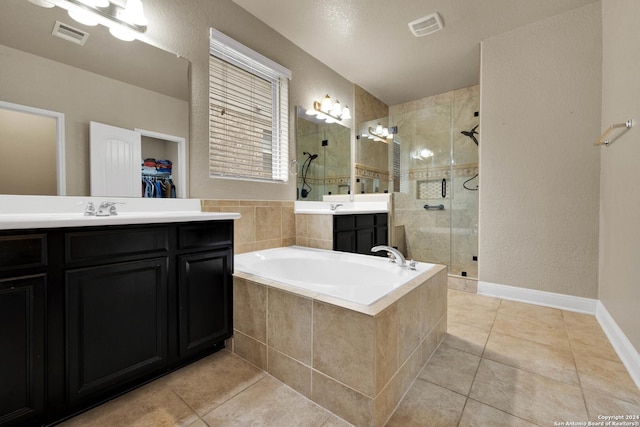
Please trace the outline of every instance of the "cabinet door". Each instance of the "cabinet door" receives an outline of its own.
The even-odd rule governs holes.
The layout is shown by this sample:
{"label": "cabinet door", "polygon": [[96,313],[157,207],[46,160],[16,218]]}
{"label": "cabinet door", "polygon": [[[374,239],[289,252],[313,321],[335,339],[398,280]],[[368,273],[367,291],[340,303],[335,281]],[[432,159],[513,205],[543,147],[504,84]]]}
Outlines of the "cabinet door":
{"label": "cabinet door", "polygon": [[232,253],[231,248],[195,254],[184,255],[179,257],[179,276],[178,280],[179,296],[179,353],[181,358],[191,356],[203,351],[209,350],[216,344],[231,336],[232,328],[231,267]]}
{"label": "cabinet door", "polygon": [[24,422],[42,413],[44,398],[44,367],[43,363],[44,335],[44,292],[46,284],[46,275],[0,280],[0,342],[3,348],[0,352],[0,424],[11,424]]}
{"label": "cabinet door", "polygon": [[356,230],[356,253],[370,255],[372,254],[371,250],[375,245],[375,230],[372,226],[371,228],[365,228]]}
{"label": "cabinet door", "polygon": [[168,258],[162,257],[154,259],[72,270],[66,272],[66,313],[68,396],[71,402],[94,396],[98,393],[120,386],[163,367],[167,362],[167,319]]}
{"label": "cabinet door", "polygon": [[338,231],[334,232],[334,244],[333,249],[337,251],[350,252],[352,253],[356,251],[356,233],[353,229],[349,231]]}

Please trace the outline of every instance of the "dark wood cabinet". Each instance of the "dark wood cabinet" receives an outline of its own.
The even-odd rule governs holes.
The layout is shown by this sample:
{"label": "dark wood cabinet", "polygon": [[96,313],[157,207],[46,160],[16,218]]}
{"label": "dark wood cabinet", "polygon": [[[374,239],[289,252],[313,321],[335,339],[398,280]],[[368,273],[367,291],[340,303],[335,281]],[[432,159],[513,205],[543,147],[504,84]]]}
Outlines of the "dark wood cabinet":
{"label": "dark wood cabinet", "polygon": [[384,213],[375,213],[371,214],[360,214],[334,215],[333,242],[333,250],[372,255],[371,248],[377,245],[388,245],[388,214]]}
{"label": "dark wood cabinet", "polygon": [[46,274],[32,276],[11,278],[0,280],[0,341],[2,348],[0,352],[0,425],[21,425],[42,415],[44,408],[44,294],[46,286]]}
{"label": "dark wood cabinet", "polygon": [[168,282],[167,278],[168,257],[71,270],[66,272],[66,317],[68,392],[69,401],[74,402],[115,388],[124,382],[134,380],[166,366],[168,362],[167,334],[168,328]]}
{"label": "dark wood cabinet", "polygon": [[52,423],[106,400],[205,355],[224,348],[224,340],[232,335],[233,220],[203,222],[51,229],[19,232],[0,231],[0,344],[0,425],[39,425]]}
{"label": "dark wood cabinet", "polygon": [[226,272],[230,270],[232,261],[232,254],[227,250],[221,250],[180,256],[178,261],[179,267],[178,293],[179,303],[179,353],[181,357],[189,357],[210,347],[221,340],[232,335],[232,316],[231,307],[227,302],[231,299],[232,285]]}

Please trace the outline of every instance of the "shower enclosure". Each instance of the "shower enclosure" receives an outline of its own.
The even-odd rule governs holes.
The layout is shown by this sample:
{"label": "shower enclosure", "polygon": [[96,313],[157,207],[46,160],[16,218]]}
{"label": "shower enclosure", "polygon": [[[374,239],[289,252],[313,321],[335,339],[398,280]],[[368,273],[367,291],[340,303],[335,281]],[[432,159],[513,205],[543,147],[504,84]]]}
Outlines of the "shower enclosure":
{"label": "shower enclosure", "polygon": [[[391,242],[410,259],[449,265],[449,274],[477,278],[478,184],[478,173],[479,107],[479,86],[473,86],[394,106],[389,107],[389,116],[359,124],[359,150],[365,152],[382,143],[387,144],[388,160],[388,174],[372,178],[363,174],[358,177],[358,165],[356,165],[356,176],[364,189],[381,187],[374,182],[376,178],[388,181],[388,191],[393,193]],[[381,139],[375,129],[391,134]]]}

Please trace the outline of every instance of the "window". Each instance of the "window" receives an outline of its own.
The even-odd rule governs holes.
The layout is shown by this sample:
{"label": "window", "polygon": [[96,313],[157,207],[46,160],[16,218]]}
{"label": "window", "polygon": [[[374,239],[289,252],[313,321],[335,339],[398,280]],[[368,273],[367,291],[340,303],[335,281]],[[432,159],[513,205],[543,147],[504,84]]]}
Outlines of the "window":
{"label": "window", "polygon": [[212,28],[210,41],[209,84],[209,177],[218,177],[283,182],[288,181],[288,137],[289,129],[288,84],[292,74],[289,70],[250,49]]}

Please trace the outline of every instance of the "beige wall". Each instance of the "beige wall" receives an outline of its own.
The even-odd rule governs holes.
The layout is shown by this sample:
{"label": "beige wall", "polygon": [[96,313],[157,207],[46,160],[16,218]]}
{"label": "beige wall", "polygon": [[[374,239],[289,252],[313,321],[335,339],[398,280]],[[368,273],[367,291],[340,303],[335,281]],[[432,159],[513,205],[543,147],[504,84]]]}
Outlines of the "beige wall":
{"label": "beige wall", "polygon": [[637,187],[638,173],[638,162],[640,158],[639,127],[640,111],[640,28],[637,24],[637,18],[640,14],[640,3],[636,0],[603,1],[602,10],[603,34],[603,74],[602,97],[602,131],[612,124],[634,119],[634,127],[608,147],[594,148],[601,152],[600,197],[600,243],[599,298],[636,349],[640,352],[640,333],[637,304],[640,299],[640,263],[638,259],[640,252],[640,192]]}
{"label": "beige wall", "polygon": [[33,114],[7,110],[0,108],[0,194],[57,195],[56,155],[56,119]]}
{"label": "beige wall", "polygon": [[327,93],[345,105],[353,106],[353,85],[348,81],[306,53],[230,0],[192,0],[185,2],[170,0],[146,0],[145,11],[150,23],[146,37],[150,43],[188,59],[192,64],[192,92],[190,158],[190,197],[206,199],[245,199],[294,200],[296,184],[293,178],[286,184],[277,184],[208,178],[208,76],[209,28],[213,27],[260,53],[290,69],[293,75],[290,87],[290,158],[295,158],[295,106],[300,105],[310,109],[313,100],[318,100]]}
{"label": "beige wall", "polygon": [[599,173],[600,150],[591,145],[600,133],[601,77],[601,4],[597,2],[482,41],[481,89],[479,239],[479,277],[480,281],[593,298],[597,298]]}

